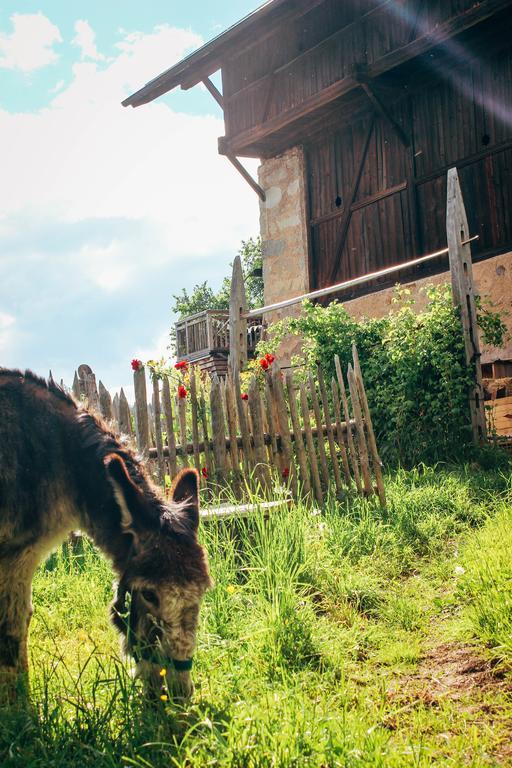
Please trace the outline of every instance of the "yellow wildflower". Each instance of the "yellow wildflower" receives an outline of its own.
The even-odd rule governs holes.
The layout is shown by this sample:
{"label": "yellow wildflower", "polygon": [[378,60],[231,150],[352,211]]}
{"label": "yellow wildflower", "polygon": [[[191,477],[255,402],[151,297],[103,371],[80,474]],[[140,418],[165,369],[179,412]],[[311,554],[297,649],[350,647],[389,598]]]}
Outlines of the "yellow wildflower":
{"label": "yellow wildflower", "polygon": [[161,677],[165,677],[167,673],[167,670],[164,668],[162,668],[159,673]]}
{"label": "yellow wildflower", "polygon": [[166,702],[168,700],[168,696],[166,694],[162,694],[160,697],[160,699],[164,702]]}
{"label": "yellow wildflower", "polygon": [[226,592],[227,590],[228,594],[234,594],[236,590],[236,588],[235,586],[230,584],[226,588]]}

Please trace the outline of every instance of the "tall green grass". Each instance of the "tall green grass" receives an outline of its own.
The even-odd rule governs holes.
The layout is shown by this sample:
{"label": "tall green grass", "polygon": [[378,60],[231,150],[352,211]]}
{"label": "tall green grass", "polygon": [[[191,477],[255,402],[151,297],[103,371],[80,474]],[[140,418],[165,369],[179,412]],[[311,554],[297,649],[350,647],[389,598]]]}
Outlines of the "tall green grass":
{"label": "tall green grass", "polygon": [[[34,583],[35,611],[31,633],[32,712],[11,710],[0,712],[0,765],[10,768],[56,768],[74,766],[157,768],[171,766],[392,766],[462,765],[468,740],[475,746],[473,765],[483,765],[494,740],[491,732],[470,731],[464,714],[448,704],[437,710],[418,703],[408,717],[390,693],[397,680],[414,670],[433,621],[445,606],[446,584],[453,576],[455,550],[466,540],[480,541],[491,508],[507,505],[507,476],[463,467],[456,470],[422,467],[386,478],[388,509],[382,510],[375,499],[352,498],[341,504],[331,498],[322,513],[302,504],[278,507],[266,519],[262,511],[245,520],[207,522],[200,533],[208,551],[215,585],[205,598],[194,673],[197,694],[185,710],[170,705],[156,709],[146,707],[139,681],[132,680],[130,663],[120,655],[118,637],[107,619],[114,575],[105,559],[87,542],[79,553],[62,548],[38,571]],[[494,565],[506,579],[506,546]],[[495,520],[501,535],[506,524],[503,510]],[[478,590],[470,594],[468,585],[464,600],[474,600]],[[447,743],[439,736],[449,729],[452,735]],[[390,718],[399,723],[391,731],[387,724]]]}

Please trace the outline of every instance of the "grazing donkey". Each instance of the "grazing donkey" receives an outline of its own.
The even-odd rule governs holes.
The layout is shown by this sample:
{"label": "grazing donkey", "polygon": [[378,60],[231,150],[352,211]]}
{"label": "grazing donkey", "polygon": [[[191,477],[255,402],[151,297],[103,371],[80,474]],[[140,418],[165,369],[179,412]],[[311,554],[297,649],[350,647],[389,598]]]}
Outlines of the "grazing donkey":
{"label": "grazing donkey", "polygon": [[[73,529],[82,528],[110,558],[119,580],[117,597],[111,609],[113,622],[124,636],[124,647],[135,659],[138,673],[145,679],[151,694],[161,694],[163,682],[176,696],[188,696],[192,693],[191,670],[200,602],[210,583],[206,553],[196,538],[199,520],[197,471],[191,469],[183,470],[174,483],[171,502],[167,502],[152,484],[139,461],[98,418],[83,409],[51,380],[47,383],[30,372],[0,369],[0,685],[10,701],[27,686],[27,636],[31,612],[31,582],[35,569],[47,553]],[[161,676],[161,669],[167,669],[166,681]]]}

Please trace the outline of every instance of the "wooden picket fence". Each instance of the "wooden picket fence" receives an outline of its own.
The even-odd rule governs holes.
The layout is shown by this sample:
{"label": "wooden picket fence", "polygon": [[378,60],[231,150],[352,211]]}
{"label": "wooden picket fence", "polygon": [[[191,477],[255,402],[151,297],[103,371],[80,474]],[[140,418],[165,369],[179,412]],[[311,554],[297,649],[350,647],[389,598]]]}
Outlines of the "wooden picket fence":
{"label": "wooden picket fence", "polygon": [[274,361],[265,372],[244,379],[244,398],[239,374],[230,372],[225,378],[211,377],[192,365],[178,374],[156,374],[140,365],[134,372],[135,405],[131,410],[123,391],[113,399],[88,366],[80,366],[73,387],[75,396],[88,399],[89,407],[97,409],[119,432],[135,437],[139,453],[147,458],[157,480],[163,483],[173,478],[181,467],[195,466],[200,474],[203,486],[218,498],[228,487],[238,500],[243,500],[248,489],[258,488],[269,498],[278,486],[293,498],[314,499],[321,505],[329,493],[342,497],[351,491],[368,496],[377,493],[382,505],[386,503],[381,465],[357,353],[354,345],[352,362],[344,375],[338,356],[335,360],[336,377],[327,383],[321,368],[308,375],[288,370],[282,372]]}

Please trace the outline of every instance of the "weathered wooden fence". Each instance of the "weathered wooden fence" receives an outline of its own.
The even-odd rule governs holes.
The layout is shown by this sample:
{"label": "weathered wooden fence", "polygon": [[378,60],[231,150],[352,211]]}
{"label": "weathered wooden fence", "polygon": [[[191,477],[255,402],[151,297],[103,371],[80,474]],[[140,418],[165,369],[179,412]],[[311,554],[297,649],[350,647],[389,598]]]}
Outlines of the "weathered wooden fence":
{"label": "weathered wooden fence", "polygon": [[267,368],[241,382],[238,371],[222,379],[202,374],[192,365],[177,372],[157,374],[139,364],[134,373],[135,405],[131,413],[123,392],[112,399],[100,381],[97,388],[93,371],[87,366],[80,366],[75,381],[74,393],[86,399],[120,432],[135,436],[139,452],[147,457],[157,479],[163,483],[174,476],[180,467],[193,466],[199,471],[203,485],[217,495],[229,487],[240,500],[244,498],[246,490],[259,486],[269,497],[278,484],[295,497],[315,499],[320,505],[329,493],[341,496],[353,491],[365,495],[378,494],[381,504],[386,505],[381,465],[355,346],[352,361],[346,372],[342,371],[339,359],[335,359],[336,377],[327,383],[321,367],[307,377],[290,371],[282,372],[276,362],[270,361]]}

